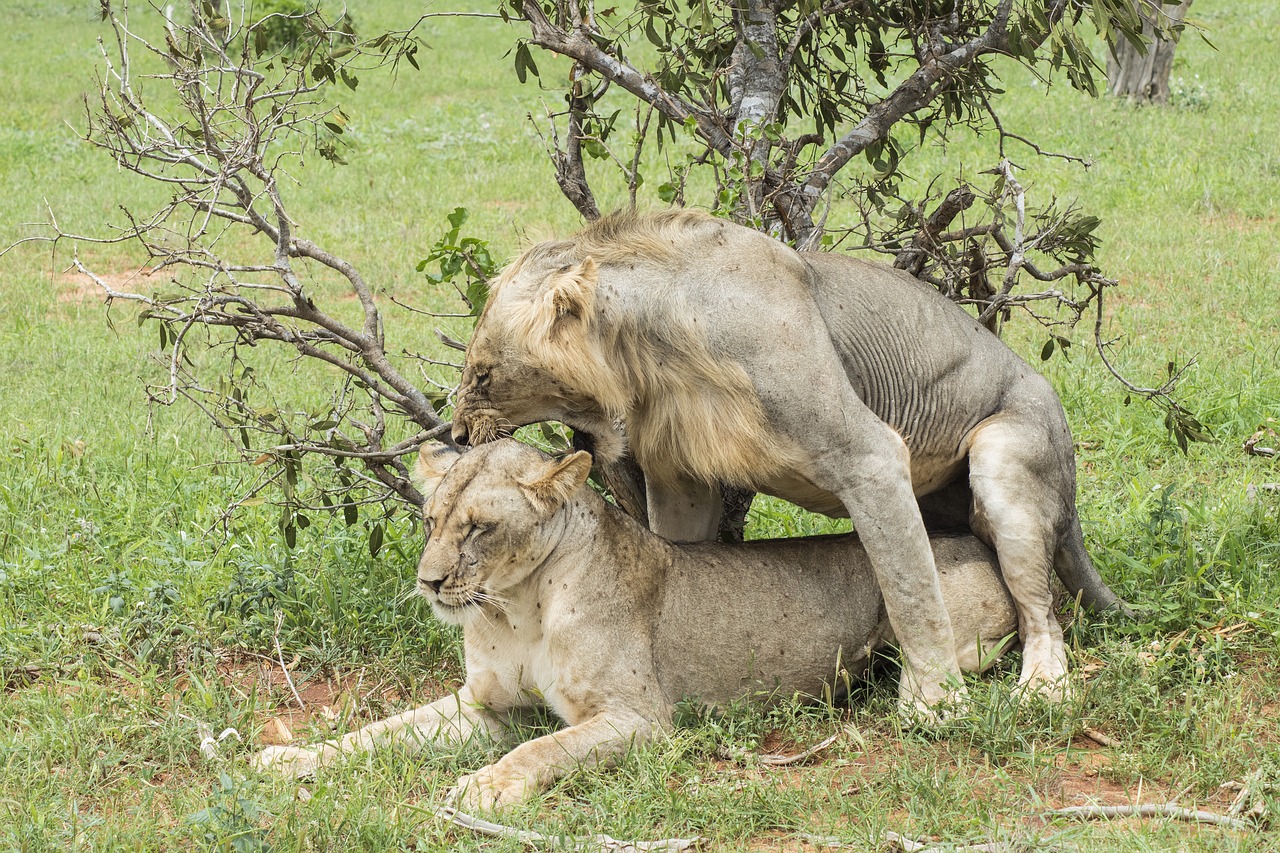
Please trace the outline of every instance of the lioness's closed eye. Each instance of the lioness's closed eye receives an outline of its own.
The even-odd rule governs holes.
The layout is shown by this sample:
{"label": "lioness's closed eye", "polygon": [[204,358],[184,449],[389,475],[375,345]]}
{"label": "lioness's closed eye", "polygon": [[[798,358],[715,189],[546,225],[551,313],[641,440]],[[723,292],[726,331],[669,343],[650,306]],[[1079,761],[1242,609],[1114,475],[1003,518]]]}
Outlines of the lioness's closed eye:
{"label": "lioness's closed eye", "polygon": [[[670,722],[675,704],[686,697],[718,705],[762,690],[819,697],[838,678],[837,665],[857,673],[880,636],[882,602],[865,556],[849,536],[770,541],[731,546],[708,544],[674,545],[647,531],[585,486],[592,459],[583,452],[556,460],[513,440],[502,440],[462,454],[424,446],[415,473],[429,499],[423,511],[426,540],[417,573],[418,589],[441,619],[463,626],[468,677],[457,693],[311,748],[269,747],[257,756],[255,765],[305,776],[349,753],[393,742],[416,748],[426,742],[510,735],[504,721],[512,710],[545,702],[568,727],[518,746],[499,760],[459,780],[454,792],[464,809],[493,808],[528,798],[579,766],[608,762]],[[1015,613],[991,551],[971,537],[935,539],[933,545],[957,636],[966,638],[955,650],[963,666],[974,670],[1016,627]]]}

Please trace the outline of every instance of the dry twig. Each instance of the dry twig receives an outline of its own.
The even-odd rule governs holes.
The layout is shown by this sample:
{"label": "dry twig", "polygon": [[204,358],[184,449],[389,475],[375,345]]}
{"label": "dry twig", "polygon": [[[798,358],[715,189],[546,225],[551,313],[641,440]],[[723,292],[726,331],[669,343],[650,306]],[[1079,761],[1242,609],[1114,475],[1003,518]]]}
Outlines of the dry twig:
{"label": "dry twig", "polygon": [[1210,824],[1241,831],[1254,829],[1253,824],[1237,818],[1206,811],[1184,808],[1173,803],[1157,804],[1114,806],[1102,806],[1096,805],[1062,808],[1043,813],[1047,816],[1062,816],[1080,820],[1124,818],[1129,817],[1163,817],[1190,822]]}
{"label": "dry twig", "polygon": [[774,767],[794,765],[802,762],[825,750],[837,742],[841,736],[841,732],[827,738],[815,745],[798,753],[788,755],[774,754],[767,754],[755,755],[743,749],[723,747],[716,753],[725,759],[742,763],[754,761],[761,765]]}
{"label": "dry twig", "polygon": [[549,836],[536,831],[520,829],[496,823],[447,807],[440,807],[433,813],[439,818],[461,828],[489,837],[517,840],[530,846],[549,846],[553,844],[559,849],[570,849],[576,851],[609,851],[613,853],[675,853],[699,848],[703,842],[702,838],[664,839],[652,841],[628,841],[615,839],[605,834],[599,834],[584,838],[565,838],[561,836]]}
{"label": "dry twig", "polygon": [[1118,748],[1122,745],[1119,741],[1093,728],[1086,727],[1081,730],[1083,735],[1103,747]]}
{"label": "dry twig", "polygon": [[[882,843],[889,845],[890,849],[907,853],[967,853],[1002,853],[1015,849],[1013,844],[998,841],[986,842],[962,843],[956,847],[949,843],[942,845],[920,841],[893,831],[886,831],[882,837]],[[832,849],[865,850],[865,843],[849,841],[836,836],[823,836],[808,834],[801,834],[797,836],[810,845]]]}
{"label": "dry twig", "polygon": [[283,618],[283,612],[276,610],[275,627],[273,639],[279,663],[285,679],[300,710],[306,711],[305,704],[295,686],[284,658],[279,638],[279,634]]}

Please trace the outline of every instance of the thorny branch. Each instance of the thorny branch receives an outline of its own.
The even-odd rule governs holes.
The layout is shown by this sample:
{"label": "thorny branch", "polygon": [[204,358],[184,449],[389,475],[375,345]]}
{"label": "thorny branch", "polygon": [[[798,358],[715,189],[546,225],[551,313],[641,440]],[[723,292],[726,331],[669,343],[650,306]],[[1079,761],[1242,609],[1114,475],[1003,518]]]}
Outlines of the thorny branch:
{"label": "thorny branch", "polygon": [[[648,137],[649,116],[658,115],[657,145],[663,146],[663,128],[685,127],[701,148],[659,191],[660,197],[683,205],[690,169],[708,165],[716,181],[715,209],[809,250],[839,242],[816,212],[843,191],[862,207],[868,246],[896,255],[896,264],[955,300],[975,306],[979,321],[994,331],[1018,307],[1049,331],[1043,358],[1072,344],[1066,334],[1114,282],[1093,266],[1095,219],[1048,208],[1033,217],[1004,145],[1016,139],[1037,154],[1089,166],[1083,158],[1051,152],[1005,126],[991,100],[998,89],[986,61],[996,55],[1011,57],[1049,84],[1048,65],[1078,88],[1096,94],[1092,73],[1097,67],[1078,25],[1084,18],[1108,41],[1140,36],[1139,18],[1110,15],[1102,4],[1056,0],[1031,6],[998,0],[930,12],[912,4],[828,0],[802,14],[779,0],[753,0],[690,11],[664,0],[654,0],[607,24],[576,0],[556,0],[553,15],[541,0],[518,0],[511,6],[529,26],[529,42],[518,47],[517,72],[531,44],[573,60],[567,111],[552,114],[549,151],[561,189],[588,220],[600,214],[582,153],[588,121],[603,126],[601,101],[611,86],[647,108],[645,122],[636,121],[635,154],[628,165],[597,133],[592,156],[618,162],[635,205],[641,149]],[[886,197],[895,197],[903,125],[918,128],[922,145],[930,128],[996,128],[999,150],[998,191],[984,196],[978,220],[949,231],[979,197],[963,182],[930,215],[917,205],[872,241],[870,216],[885,217]],[[1166,408],[1171,432],[1181,445],[1208,435],[1171,397],[1172,383],[1148,390],[1121,378],[1126,387]],[[641,34],[657,49],[658,61],[647,68],[631,60],[629,37]],[[840,178],[857,156],[865,154],[878,173],[872,177]],[[807,132],[788,137],[789,121],[803,118]],[[563,147],[556,131],[557,118],[568,122]],[[1046,286],[1030,292],[1018,288],[1029,280]],[[845,61],[857,50],[863,66]],[[1173,384],[1186,369],[1169,371]]]}
{"label": "thorny branch", "polygon": [[[99,40],[103,66],[93,98],[85,97],[86,141],[110,154],[122,169],[170,188],[170,199],[149,213],[124,210],[125,223],[108,237],[70,233],[50,217],[52,243],[134,243],[145,250],[151,277],[164,272],[169,293],[126,293],[76,255],[71,263],[112,301],[128,301],[159,326],[167,382],[148,388],[149,399],[161,406],[188,399],[213,420],[249,460],[281,466],[287,501],[282,530],[304,522],[288,505],[306,506],[292,496],[303,456],[327,457],[333,464],[319,489],[322,505],[353,519],[353,508],[366,502],[351,489],[370,489],[420,504],[403,458],[426,439],[451,440],[440,412],[449,388],[441,385],[427,394],[388,356],[386,335],[375,289],[352,262],[301,235],[304,226],[291,215],[285,187],[294,181],[290,171],[314,156],[340,163],[346,114],[326,100],[326,89],[340,80],[353,88],[357,71],[412,58],[419,44],[409,33],[389,33],[362,43],[342,17],[328,21],[315,11],[301,17],[308,35],[296,44],[272,43],[271,15],[252,23],[208,20],[197,7],[189,24],[166,19],[161,42],[152,42],[130,23],[128,5],[103,3],[114,44]],[[305,362],[327,365],[336,381],[319,411],[292,410],[279,402],[247,356],[261,340],[285,343]],[[355,302],[356,320],[309,284],[321,269],[337,275]],[[225,358],[217,381],[202,380],[207,358],[191,359],[195,337]],[[168,87],[179,107],[154,110],[148,105]],[[346,466],[347,460],[361,463],[364,472]]]}
{"label": "thorny branch", "polygon": [[[978,67],[987,56],[1012,53],[1028,59],[1063,24],[1066,2],[1050,2],[1032,27],[1023,20],[1012,38],[1013,0],[937,19],[854,0],[834,0],[792,21],[789,5],[772,0],[751,0],[729,8],[724,32],[705,6],[701,23],[665,40],[643,18],[676,20],[674,9],[644,7],[616,28],[603,31],[594,15],[572,14],[580,4],[571,1],[556,7],[570,10],[551,19],[537,0],[520,0],[518,11],[529,26],[529,43],[575,61],[566,147],[551,154],[563,190],[581,211],[588,188],[571,125],[580,124],[582,111],[571,105],[586,72],[615,85],[659,113],[668,125],[688,125],[704,146],[725,161],[745,165],[742,216],[780,223],[784,236],[802,248],[816,248],[824,228],[813,219],[823,197],[852,159],[876,146],[891,144],[890,131],[907,117],[922,114],[956,86],[968,98],[964,75],[987,73]],[[904,78],[881,96],[870,96],[860,84],[841,106],[823,108],[849,110],[851,122],[824,150],[822,133],[802,136],[812,155],[800,164],[794,156],[796,141],[765,130],[778,120],[790,85],[817,85],[812,66],[828,60],[811,57],[825,48],[824,34],[849,27],[852,20],[869,26],[874,44],[892,29],[913,46]],[[660,65],[652,71],[637,66],[625,55],[626,33],[643,29],[659,47]],[[881,56],[901,56],[882,46],[872,60],[874,66]],[[574,180],[563,180],[566,164],[573,165]],[[771,155],[776,150],[793,153],[779,161]],[[1001,139],[1021,137],[1001,130]],[[710,35],[711,48],[701,42]]]}

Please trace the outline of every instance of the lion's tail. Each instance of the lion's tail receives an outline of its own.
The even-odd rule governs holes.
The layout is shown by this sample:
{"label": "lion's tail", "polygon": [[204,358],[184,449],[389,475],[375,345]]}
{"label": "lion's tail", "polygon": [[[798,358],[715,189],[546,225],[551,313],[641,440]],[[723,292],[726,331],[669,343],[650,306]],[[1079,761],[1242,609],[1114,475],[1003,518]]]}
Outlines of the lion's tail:
{"label": "lion's tail", "polygon": [[1078,519],[1074,519],[1066,537],[1061,541],[1054,559],[1054,568],[1057,575],[1072,596],[1078,596],[1085,607],[1094,612],[1117,610],[1130,617],[1134,612],[1104,582],[1085,549],[1082,531]]}

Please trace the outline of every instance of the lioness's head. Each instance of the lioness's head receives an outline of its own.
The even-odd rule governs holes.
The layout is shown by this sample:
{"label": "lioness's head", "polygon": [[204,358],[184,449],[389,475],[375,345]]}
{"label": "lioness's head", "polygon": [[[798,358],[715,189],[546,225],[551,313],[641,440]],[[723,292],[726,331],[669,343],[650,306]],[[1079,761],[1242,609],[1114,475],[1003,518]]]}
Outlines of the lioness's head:
{"label": "lioness's head", "polygon": [[500,275],[468,346],[463,374],[456,398],[452,434],[458,444],[479,445],[509,435],[514,428],[537,422],[554,420],[596,434],[610,431],[617,416],[617,379],[604,380],[608,370],[595,329],[598,269],[591,257],[576,262],[559,250],[546,249],[525,254]]}
{"label": "lioness's head", "polygon": [[417,591],[431,602],[434,612],[444,621],[462,625],[489,606],[501,609],[505,592],[525,580],[548,557],[564,530],[566,501],[587,482],[592,457],[581,451],[558,461],[516,440],[505,439],[462,453],[437,445],[422,445],[414,474],[420,488],[430,496],[422,508],[426,540],[417,572]]}

